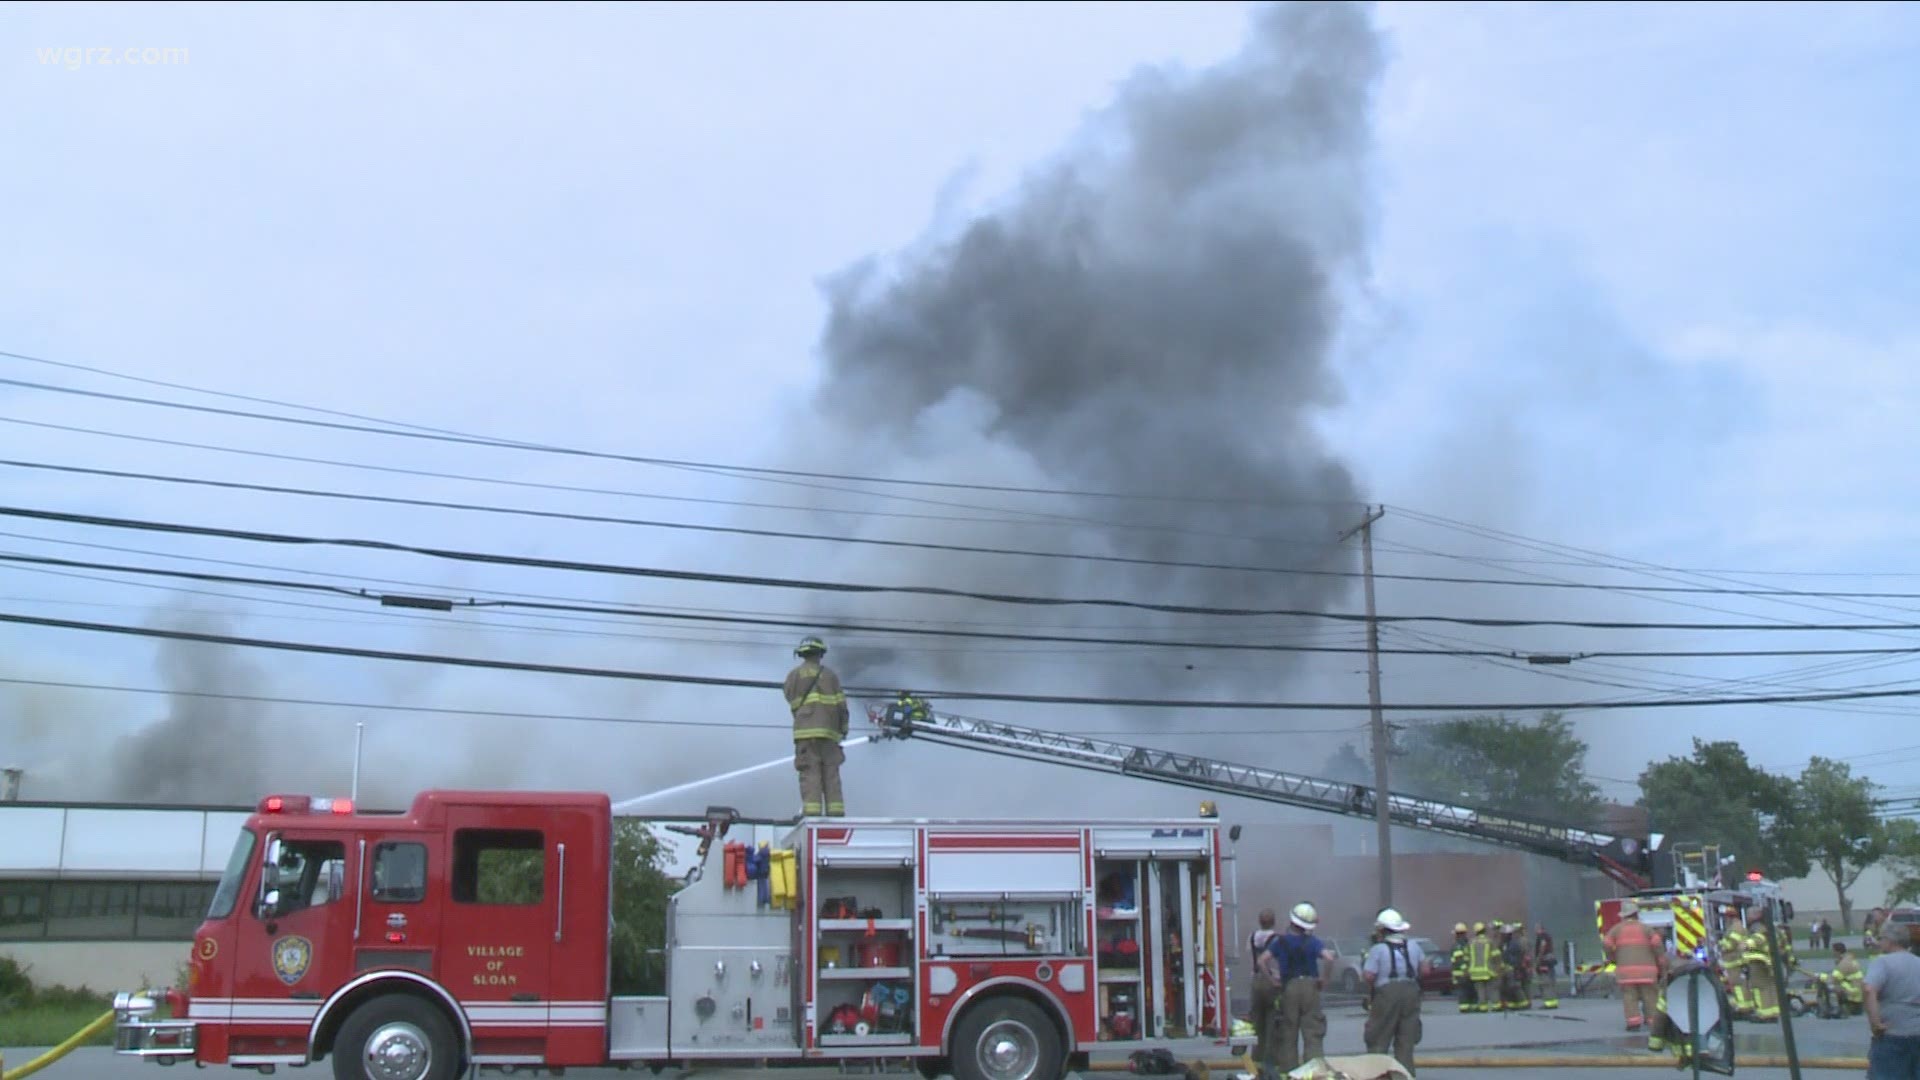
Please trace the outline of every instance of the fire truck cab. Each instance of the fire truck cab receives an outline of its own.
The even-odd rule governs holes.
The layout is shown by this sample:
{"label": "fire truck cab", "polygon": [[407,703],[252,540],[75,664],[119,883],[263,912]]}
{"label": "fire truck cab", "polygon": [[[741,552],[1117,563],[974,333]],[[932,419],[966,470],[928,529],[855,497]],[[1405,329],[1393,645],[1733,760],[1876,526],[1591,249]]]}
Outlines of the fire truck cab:
{"label": "fire truck cab", "polygon": [[1047,1080],[1092,1057],[1147,1050],[1238,1055],[1227,1010],[1217,821],[1041,821],[809,818],[777,827],[772,843],[728,840],[732,813],[710,810],[696,868],[666,911],[666,993],[647,997],[611,996],[613,814],[605,794],[426,791],[402,814],[361,813],[344,800],[269,795],[247,819],[191,948],[188,985],[157,995],[129,992],[115,998],[117,1051],[159,1061],[260,1068],[330,1061],[335,1077],[416,1080],[462,1076],[475,1067],[912,1058],[925,1074],[949,1068],[959,1080]]}

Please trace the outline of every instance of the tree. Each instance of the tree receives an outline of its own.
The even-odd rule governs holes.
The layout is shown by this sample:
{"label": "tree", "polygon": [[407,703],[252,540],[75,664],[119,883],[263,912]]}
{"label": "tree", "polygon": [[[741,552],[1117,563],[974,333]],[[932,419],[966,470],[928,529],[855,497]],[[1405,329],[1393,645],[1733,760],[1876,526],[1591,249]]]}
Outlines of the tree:
{"label": "tree", "polygon": [[1810,871],[1810,861],[1792,825],[1795,814],[1793,780],[1753,766],[1739,743],[1728,741],[1707,743],[1695,738],[1691,758],[1672,757],[1649,766],[1640,774],[1640,805],[1647,810],[1654,830],[1666,834],[1669,842],[1717,843],[1724,855],[1776,878],[1800,878]]}
{"label": "tree", "polygon": [[614,825],[612,964],[612,992],[621,995],[656,995],[664,993],[665,973],[659,961],[664,945],[667,903],[679,885],[662,867],[664,853],[657,836],[640,821],[616,817]]}
{"label": "tree", "polygon": [[1848,892],[1862,872],[1886,856],[1888,843],[1887,829],[1875,813],[1875,784],[1863,777],[1854,777],[1848,764],[1815,756],[1804,769],[1794,790],[1794,811],[1789,825],[1813,862],[1827,874],[1835,886],[1844,930],[1850,931],[1852,902]]}
{"label": "tree", "polygon": [[1371,785],[1374,779],[1372,767],[1360,755],[1352,743],[1344,743],[1321,768],[1320,775],[1326,779]]}
{"label": "tree", "polygon": [[1883,861],[1891,881],[1885,902],[1887,906],[1901,906],[1920,901],[1920,824],[1911,819],[1894,819],[1884,822],[1887,844],[1887,855]]}
{"label": "tree", "polygon": [[1532,724],[1499,716],[1478,716],[1455,719],[1417,728],[1403,740],[1394,786],[1436,798],[1452,799],[1495,809],[1577,823],[1596,822],[1603,804],[1599,789],[1585,778],[1586,744],[1575,735],[1570,724],[1558,714],[1548,713]]}

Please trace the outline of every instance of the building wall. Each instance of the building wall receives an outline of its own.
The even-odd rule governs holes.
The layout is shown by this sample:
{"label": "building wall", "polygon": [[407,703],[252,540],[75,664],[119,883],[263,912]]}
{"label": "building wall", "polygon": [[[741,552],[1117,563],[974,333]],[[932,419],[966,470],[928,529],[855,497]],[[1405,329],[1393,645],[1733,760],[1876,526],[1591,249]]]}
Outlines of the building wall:
{"label": "building wall", "polygon": [[[1593,900],[1617,893],[1604,875],[1551,859],[1470,842],[1409,833],[1394,830],[1393,876],[1395,905],[1414,925],[1416,934],[1448,943],[1454,923],[1501,920],[1546,925],[1558,941],[1593,939]],[[1240,936],[1251,934],[1262,907],[1271,907],[1284,923],[1286,911],[1301,899],[1314,901],[1321,914],[1321,936],[1355,944],[1368,936],[1378,904],[1378,857],[1353,842],[1352,823],[1332,822],[1324,824],[1246,827],[1237,846]]]}
{"label": "building wall", "polygon": [[107,994],[118,990],[172,986],[180,976],[176,973],[185,965],[191,946],[189,942],[71,941],[63,942],[0,942],[0,956],[11,958],[28,969],[27,975],[38,986],[84,987]]}

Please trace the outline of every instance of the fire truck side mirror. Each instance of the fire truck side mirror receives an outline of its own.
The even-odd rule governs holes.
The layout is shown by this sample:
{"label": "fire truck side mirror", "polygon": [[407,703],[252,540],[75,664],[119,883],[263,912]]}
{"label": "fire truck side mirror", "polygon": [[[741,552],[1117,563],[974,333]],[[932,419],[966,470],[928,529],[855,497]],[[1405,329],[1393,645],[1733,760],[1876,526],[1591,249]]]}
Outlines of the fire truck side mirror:
{"label": "fire truck side mirror", "polygon": [[257,917],[264,920],[276,917],[279,913],[281,894],[278,889],[268,889],[262,896],[256,913]]}

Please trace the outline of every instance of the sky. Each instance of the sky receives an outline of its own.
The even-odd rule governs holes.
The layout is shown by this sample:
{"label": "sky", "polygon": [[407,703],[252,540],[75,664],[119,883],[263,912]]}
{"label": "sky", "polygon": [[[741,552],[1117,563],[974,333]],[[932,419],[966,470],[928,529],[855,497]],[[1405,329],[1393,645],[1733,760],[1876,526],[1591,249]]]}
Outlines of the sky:
{"label": "sky", "polygon": [[[0,450],[6,460],[703,525],[1333,571],[1333,576],[1201,572],[734,535],[217,489],[2,465],[11,507],[544,558],[797,579],[1354,613],[1362,504],[1386,506],[1373,531],[1382,615],[1676,623],[1920,623],[1915,408],[1920,405],[1920,155],[1903,136],[1919,79],[1920,14],[1895,5],[1386,5],[1348,10],[1145,3],[1048,5],[13,6],[0,16],[0,138],[0,350],[137,377],[502,439],[688,461],[903,479],[1224,498],[1235,503],[1049,496],[716,472],[304,427],[0,384]],[[26,768],[25,797],[225,799],[346,783],[361,722],[365,790],[393,801],[426,784],[600,789],[624,799],[786,753],[775,693],[278,653],[10,624],[0,638],[14,679],[498,713],[488,717],[0,683],[0,757]],[[1192,615],[682,582],[10,518],[0,552],[457,597],[531,595],[706,615],[1359,646],[1359,624],[1315,618]],[[394,650],[778,681],[800,629],[528,611],[423,612],[258,586],[18,564],[1,570],[0,613]],[[859,686],[1365,705],[1364,655],[1118,648],[848,632],[828,658]],[[1865,688],[1920,690],[1912,658],[1598,658],[1552,667],[1451,656],[1385,656],[1381,692],[1388,705],[1588,702]],[[1845,757],[1895,795],[1920,792],[1910,698],[1868,703],[1574,711],[1604,794],[1630,801],[1639,769],[1703,739],[1741,739],[1761,765],[1796,772],[1812,754]],[[1168,710],[960,702],[957,713],[1093,732],[1311,773],[1363,729],[1364,711]],[[931,746],[850,749],[849,801],[883,812],[984,812],[1018,789],[1043,813],[1105,801],[1182,808],[1192,799]],[[1617,630],[1386,622],[1383,646],[1549,652],[1920,646],[1913,631]],[[0,358],[0,378],[355,423],[18,359]],[[1909,593],[1867,600],[1557,589],[1549,583]],[[792,813],[792,772],[776,766],[724,787],[742,809]],[[1525,579],[1537,587],[1406,581],[1389,575]],[[178,50],[167,63],[105,63],[128,49]]]}

